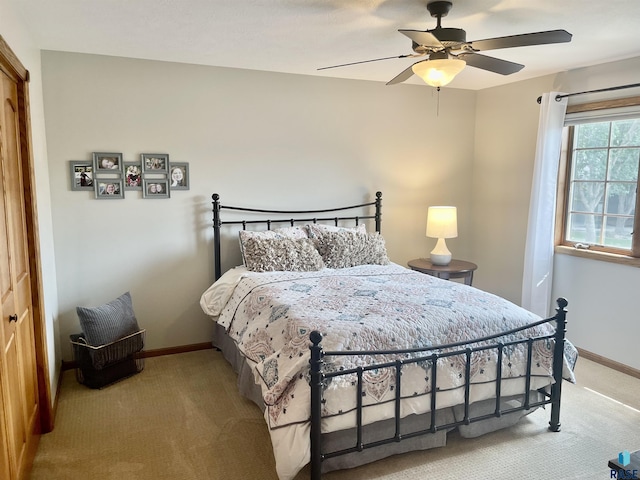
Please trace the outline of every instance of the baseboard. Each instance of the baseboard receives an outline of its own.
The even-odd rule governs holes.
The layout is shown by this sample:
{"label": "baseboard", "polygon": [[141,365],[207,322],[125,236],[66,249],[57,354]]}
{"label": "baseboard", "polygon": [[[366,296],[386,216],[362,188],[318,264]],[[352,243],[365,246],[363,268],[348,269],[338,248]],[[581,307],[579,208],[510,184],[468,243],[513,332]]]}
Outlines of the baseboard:
{"label": "baseboard", "polygon": [[578,351],[580,356],[599,364],[620,372],[631,376],[640,379],[640,370],[634,368],[594,353],[588,351],[578,347],[576,347]]}
{"label": "baseboard", "polygon": [[[57,411],[60,395],[62,385],[64,366],[65,362],[63,360],[62,364],[61,369],[58,375],[56,390],[54,400],[52,407],[52,420],[50,424],[50,432],[55,428],[55,420],[57,415]],[[48,433],[47,431],[43,433]]]}
{"label": "baseboard", "polygon": [[202,350],[210,349],[214,348],[211,342],[204,342],[206,343],[193,344],[175,347],[170,347],[159,349],[149,350],[143,351],[143,357],[147,358],[152,357],[168,355],[176,354],[185,353]]}
{"label": "baseboard", "polygon": [[[147,358],[160,356],[177,354],[209,349],[213,349],[214,348],[211,342],[207,342],[203,343],[194,344],[150,350],[145,350],[141,352],[143,358]],[[69,361],[69,362],[62,360],[62,371],[73,369],[77,368],[77,361]],[[60,384],[58,387],[58,392],[59,390]]]}

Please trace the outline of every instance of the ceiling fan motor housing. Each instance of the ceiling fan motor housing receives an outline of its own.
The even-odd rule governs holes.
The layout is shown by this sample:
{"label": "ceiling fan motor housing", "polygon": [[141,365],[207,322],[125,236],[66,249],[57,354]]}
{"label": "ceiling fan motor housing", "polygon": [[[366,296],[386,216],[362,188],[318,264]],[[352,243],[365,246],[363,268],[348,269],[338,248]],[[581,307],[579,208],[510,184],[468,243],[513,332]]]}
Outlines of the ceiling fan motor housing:
{"label": "ceiling fan motor housing", "polygon": [[432,53],[436,51],[443,51],[451,48],[456,49],[462,45],[466,44],[466,34],[465,30],[454,28],[439,28],[432,30],[427,30],[427,32],[433,35],[441,43],[441,47],[436,47],[428,45],[422,45],[412,41],[412,47],[413,51],[421,55]]}
{"label": "ceiling fan motor housing", "polygon": [[463,43],[466,43],[466,34],[465,30],[456,28],[441,28],[441,18],[447,16],[452,7],[452,2],[448,1],[434,1],[427,4],[427,8],[432,17],[437,17],[437,24],[435,29],[426,31],[433,35],[446,47],[456,46]]}
{"label": "ceiling fan motor housing", "polygon": [[443,45],[448,46],[451,44],[455,44],[466,43],[466,31],[462,29],[456,28],[437,28],[432,30],[428,30],[428,32],[434,35]]}

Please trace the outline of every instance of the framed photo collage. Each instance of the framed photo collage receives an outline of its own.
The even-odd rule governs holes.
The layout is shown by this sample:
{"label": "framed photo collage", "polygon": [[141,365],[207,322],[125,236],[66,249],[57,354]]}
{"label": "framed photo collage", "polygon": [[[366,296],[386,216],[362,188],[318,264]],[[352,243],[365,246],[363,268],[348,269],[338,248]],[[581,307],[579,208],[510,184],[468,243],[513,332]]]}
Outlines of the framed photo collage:
{"label": "framed photo collage", "polygon": [[122,153],[100,152],[93,152],[91,161],[70,161],[71,191],[93,190],[96,199],[123,199],[127,190],[141,190],[143,198],[153,199],[170,198],[171,190],[189,190],[189,164],[185,162],[169,162],[169,154],[157,154],[145,153],[141,154],[139,162],[124,162]]}

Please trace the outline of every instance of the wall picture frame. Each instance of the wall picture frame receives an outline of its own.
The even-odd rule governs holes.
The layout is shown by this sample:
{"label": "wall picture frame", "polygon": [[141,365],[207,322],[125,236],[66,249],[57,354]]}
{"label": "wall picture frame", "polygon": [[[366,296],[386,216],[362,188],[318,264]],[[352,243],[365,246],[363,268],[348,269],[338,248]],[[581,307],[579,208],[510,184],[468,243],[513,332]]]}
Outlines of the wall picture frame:
{"label": "wall picture frame", "polygon": [[143,198],[156,199],[166,198],[170,198],[170,194],[169,181],[165,178],[166,179],[150,178],[143,178],[142,193],[143,191]]}
{"label": "wall picture frame", "polygon": [[158,174],[167,174],[169,170],[169,154],[160,154],[142,153],[141,156],[142,169],[143,173]]}
{"label": "wall picture frame", "polygon": [[140,162],[124,162],[124,185],[126,190],[142,190],[142,170]]}
{"label": "wall picture frame", "polygon": [[94,186],[93,163],[88,161],[69,161],[70,167],[71,190],[75,191],[84,190],[94,190]]}
{"label": "wall picture frame", "polygon": [[123,171],[123,158],[122,153],[95,152],[92,154],[93,158],[94,175],[97,176],[111,174],[122,175]]}
{"label": "wall picture frame", "polygon": [[124,187],[122,179],[108,178],[94,178],[95,190],[95,199],[124,199]]}
{"label": "wall picture frame", "polygon": [[169,169],[169,174],[170,190],[189,190],[189,164],[186,162],[171,162]]}

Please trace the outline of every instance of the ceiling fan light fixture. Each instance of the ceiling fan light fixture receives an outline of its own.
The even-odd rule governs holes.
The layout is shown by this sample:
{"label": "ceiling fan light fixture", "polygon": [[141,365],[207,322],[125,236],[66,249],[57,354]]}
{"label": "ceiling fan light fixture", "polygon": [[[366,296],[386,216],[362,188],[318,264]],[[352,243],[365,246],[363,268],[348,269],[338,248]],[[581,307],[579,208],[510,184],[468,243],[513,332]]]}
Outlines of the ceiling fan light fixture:
{"label": "ceiling fan light fixture", "polygon": [[455,77],[459,73],[463,70],[466,65],[466,61],[456,58],[443,59],[427,60],[413,64],[412,69],[415,74],[422,78],[424,82],[433,87],[441,87],[450,83]]}

